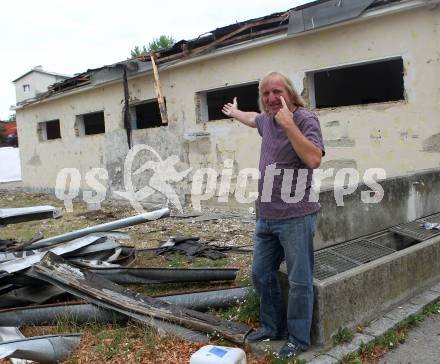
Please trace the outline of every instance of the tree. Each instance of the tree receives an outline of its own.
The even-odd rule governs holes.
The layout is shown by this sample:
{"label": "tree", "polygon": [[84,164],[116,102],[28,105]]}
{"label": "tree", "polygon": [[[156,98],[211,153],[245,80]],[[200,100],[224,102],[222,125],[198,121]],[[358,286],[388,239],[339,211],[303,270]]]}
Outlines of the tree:
{"label": "tree", "polygon": [[8,121],[11,122],[15,122],[16,120],[16,114],[11,114],[9,117]]}
{"label": "tree", "polygon": [[131,50],[131,57],[129,58],[134,58],[139,57],[148,53],[148,51],[146,47],[144,46],[143,45],[142,50],[139,46],[135,46],[134,49]]}
{"label": "tree", "polygon": [[173,37],[165,35],[162,35],[158,38],[153,38],[153,40],[147,45],[149,46],[142,46],[142,48],[138,46],[135,46],[131,51],[131,58],[133,58],[141,56],[147,54],[151,52],[155,52],[161,49],[170,47],[171,46],[175,43],[175,41]]}
{"label": "tree", "polygon": [[171,46],[175,43],[175,40],[170,36],[162,35],[158,38],[153,38],[153,41],[148,44],[148,51],[151,52],[155,52],[159,50],[160,49],[167,48]]}

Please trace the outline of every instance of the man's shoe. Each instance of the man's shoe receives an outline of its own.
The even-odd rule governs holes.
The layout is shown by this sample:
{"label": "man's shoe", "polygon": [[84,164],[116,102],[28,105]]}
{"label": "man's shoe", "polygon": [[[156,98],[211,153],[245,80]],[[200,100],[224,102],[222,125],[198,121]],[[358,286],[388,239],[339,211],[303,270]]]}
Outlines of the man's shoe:
{"label": "man's shoe", "polygon": [[251,343],[268,340],[281,340],[286,338],[286,336],[276,336],[268,335],[265,331],[261,330],[257,330],[247,335],[246,340],[247,342]]}
{"label": "man's shoe", "polygon": [[285,358],[291,358],[299,354],[302,350],[300,346],[296,343],[287,341],[280,350],[279,353],[279,357],[284,359]]}

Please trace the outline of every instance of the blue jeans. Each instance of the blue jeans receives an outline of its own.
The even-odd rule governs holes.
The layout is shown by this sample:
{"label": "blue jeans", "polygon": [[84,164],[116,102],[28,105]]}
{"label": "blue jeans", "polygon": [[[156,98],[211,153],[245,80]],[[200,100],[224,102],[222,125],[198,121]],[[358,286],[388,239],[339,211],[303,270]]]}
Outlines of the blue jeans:
{"label": "blue jeans", "polygon": [[[282,220],[268,219],[258,219],[256,225],[252,270],[252,277],[254,285],[260,297],[260,319],[262,330],[271,336],[282,336],[288,333],[290,341],[293,341],[300,345],[302,349],[307,349],[310,345],[310,333],[313,311],[313,267],[314,263],[313,246],[313,240],[317,217],[317,213],[301,217]],[[278,269],[283,259],[286,260],[289,284],[288,303],[287,311],[284,303],[278,275]]]}

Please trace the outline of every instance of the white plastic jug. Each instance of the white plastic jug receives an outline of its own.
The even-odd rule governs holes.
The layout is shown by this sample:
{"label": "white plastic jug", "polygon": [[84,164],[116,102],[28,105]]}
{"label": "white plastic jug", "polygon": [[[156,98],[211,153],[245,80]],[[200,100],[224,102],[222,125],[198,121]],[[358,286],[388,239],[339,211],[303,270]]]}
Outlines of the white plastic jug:
{"label": "white plastic jug", "polygon": [[245,353],[242,349],[238,348],[225,347],[221,346],[206,345],[200,349],[191,356],[189,364],[246,364],[247,362]]}

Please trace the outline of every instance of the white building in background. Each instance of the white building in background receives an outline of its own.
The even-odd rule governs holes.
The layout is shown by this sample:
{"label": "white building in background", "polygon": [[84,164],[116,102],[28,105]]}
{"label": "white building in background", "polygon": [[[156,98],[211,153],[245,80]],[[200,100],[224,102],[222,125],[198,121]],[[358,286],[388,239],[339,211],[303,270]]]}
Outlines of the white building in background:
{"label": "white building in background", "polygon": [[35,98],[44,93],[48,91],[48,87],[57,82],[67,79],[72,76],[47,71],[43,69],[41,65],[35,67],[26,73],[22,75],[13,81],[15,87],[16,93],[16,99],[17,105],[25,101]]}

